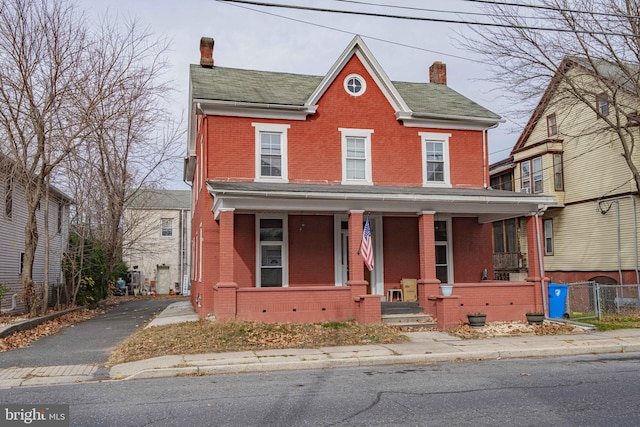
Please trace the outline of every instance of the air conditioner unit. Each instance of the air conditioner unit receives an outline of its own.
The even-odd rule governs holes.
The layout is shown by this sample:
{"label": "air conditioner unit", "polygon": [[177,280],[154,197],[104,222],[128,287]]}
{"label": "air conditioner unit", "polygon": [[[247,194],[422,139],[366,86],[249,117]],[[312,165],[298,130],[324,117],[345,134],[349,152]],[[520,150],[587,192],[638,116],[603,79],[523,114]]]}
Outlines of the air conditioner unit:
{"label": "air conditioner unit", "polygon": [[530,192],[530,188],[526,187],[527,188],[522,188],[521,191],[521,193],[529,194]]}

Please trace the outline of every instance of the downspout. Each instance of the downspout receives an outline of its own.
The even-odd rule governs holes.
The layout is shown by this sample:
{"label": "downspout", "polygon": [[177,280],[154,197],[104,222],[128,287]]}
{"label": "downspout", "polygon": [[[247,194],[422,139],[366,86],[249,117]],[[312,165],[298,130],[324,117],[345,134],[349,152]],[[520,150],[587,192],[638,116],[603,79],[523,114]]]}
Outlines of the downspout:
{"label": "downspout", "polygon": [[[618,267],[620,284],[623,284],[622,276],[621,257],[621,228],[620,213],[619,200],[628,198],[632,201],[633,217],[633,226],[634,252],[635,258],[634,269],[636,278],[636,282],[640,292],[640,281],[639,258],[638,236],[637,231],[637,222],[636,201],[634,195],[628,195],[624,196],[616,197],[598,200],[599,203],[610,201],[615,202],[617,207],[617,223],[618,245]],[[600,211],[603,215],[607,213],[608,210],[603,211],[601,208]]]}
{"label": "downspout", "polygon": [[493,129],[497,127],[499,123],[496,123],[482,130],[483,158],[483,188],[487,189],[488,185],[487,179],[488,171],[488,137],[487,139],[488,130]]}
{"label": "downspout", "polygon": [[16,309],[17,304],[16,300],[18,296],[18,293],[14,293],[12,296],[12,303],[11,308],[5,309],[0,309],[0,313],[7,313],[11,312]]}
{"label": "downspout", "polygon": [[544,204],[543,208],[536,211],[535,216],[536,238],[537,242],[537,246],[539,261],[540,274],[542,297],[543,307],[543,311],[547,314],[547,306],[545,288],[545,275],[543,262],[541,245],[539,229],[539,223],[538,218],[543,215],[546,210],[548,206]]}

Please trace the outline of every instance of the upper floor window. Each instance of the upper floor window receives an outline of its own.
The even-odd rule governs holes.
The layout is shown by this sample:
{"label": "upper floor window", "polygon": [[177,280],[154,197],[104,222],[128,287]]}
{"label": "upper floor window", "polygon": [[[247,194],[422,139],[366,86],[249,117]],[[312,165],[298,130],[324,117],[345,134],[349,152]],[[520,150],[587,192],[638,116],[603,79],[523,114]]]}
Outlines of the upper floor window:
{"label": "upper floor window", "polygon": [[348,93],[353,96],[359,96],[363,94],[366,90],[366,82],[363,77],[357,74],[351,74],[345,78],[344,83],[344,87],[347,92]]}
{"label": "upper floor window", "polygon": [[529,193],[531,186],[531,168],[530,161],[526,160],[521,163],[521,192]]}
{"label": "upper floor window", "polygon": [[609,102],[608,95],[604,93],[597,95],[596,100],[596,106],[598,114],[599,117],[603,117],[608,115],[609,113]]}
{"label": "upper floor window", "polygon": [[553,136],[557,135],[558,131],[557,126],[556,117],[555,113],[553,113],[547,116],[547,126],[548,136]]}
{"label": "upper floor window", "polygon": [[371,144],[371,135],[374,130],[362,129],[355,129],[339,128],[342,135],[342,182],[345,184],[372,184]]}
{"label": "upper floor window", "polygon": [[537,157],[532,160],[532,165],[533,187],[533,192],[538,193],[543,192],[543,178],[542,161],[542,157]]}
{"label": "upper floor window", "polygon": [[563,182],[563,158],[561,153],[554,153],[553,156],[554,183],[554,191],[564,191]]}
{"label": "upper floor window", "polygon": [[537,193],[543,192],[543,176],[542,157],[537,157],[533,159],[521,162],[521,192],[530,193],[530,192]]}
{"label": "upper floor window", "polygon": [[256,151],[255,155],[256,159],[255,172],[256,180],[270,180],[287,181],[288,177],[287,142],[287,131],[290,125],[274,124],[252,123],[255,129],[255,143]]}
{"label": "upper floor window", "polygon": [[6,218],[12,218],[13,204],[13,177],[10,176],[6,178],[5,185],[5,214]]}
{"label": "upper floor window", "polygon": [[451,134],[425,132],[418,132],[422,139],[422,155],[423,185],[430,185],[439,184],[446,185],[450,183],[449,152],[449,139]]}
{"label": "upper floor window", "polygon": [[173,235],[173,219],[169,218],[162,218],[161,221],[161,236],[164,237],[172,237]]}
{"label": "upper floor window", "polygon": [[490,182],[491,188],[498,190],[513,191],[513,180],[512,173],[511,172],[507,173],[491,177]]}

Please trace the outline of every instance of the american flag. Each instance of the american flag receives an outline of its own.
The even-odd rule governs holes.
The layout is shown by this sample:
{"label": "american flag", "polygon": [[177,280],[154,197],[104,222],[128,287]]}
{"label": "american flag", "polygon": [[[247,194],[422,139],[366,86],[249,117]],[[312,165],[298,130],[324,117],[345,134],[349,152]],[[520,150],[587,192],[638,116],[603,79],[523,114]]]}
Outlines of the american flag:
{"label": "american flag", "polygon": [[371,234],[368,218],[367,217],[364,227],[362,240],[360,249],[360,253],[368,270],[372,271],[374,267],[373,249],[372,245]]}

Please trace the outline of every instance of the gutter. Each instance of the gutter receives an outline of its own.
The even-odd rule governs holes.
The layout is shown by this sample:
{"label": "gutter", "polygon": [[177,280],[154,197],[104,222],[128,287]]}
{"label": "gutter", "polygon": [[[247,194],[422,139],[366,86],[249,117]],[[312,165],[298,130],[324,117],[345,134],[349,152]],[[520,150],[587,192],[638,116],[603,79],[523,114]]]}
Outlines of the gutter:
{"label": "gutter", "polygon": [[250,102],[228,101],[223,101],[200,99],[193,99],[192,103],[196,104],[201,111],[206,114],[207,107],[213,108],[220,107],[249,108],[290,111],[304,111],[310,114],[315,114],[318,106],[316,105],[291,105],[281,104],[259,103]]}

